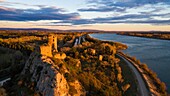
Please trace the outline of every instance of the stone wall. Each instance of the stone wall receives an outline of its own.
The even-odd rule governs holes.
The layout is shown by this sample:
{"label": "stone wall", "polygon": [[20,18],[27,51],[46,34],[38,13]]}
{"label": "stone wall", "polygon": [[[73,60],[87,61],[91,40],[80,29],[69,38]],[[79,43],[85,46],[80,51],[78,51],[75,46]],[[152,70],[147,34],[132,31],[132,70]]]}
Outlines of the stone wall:
{"label": "stone wall", "polygon": [[40,46],[40,48],[41,52],[39,52],[43,55],[47,55],[46,56],[52,57],[52,50],[51,52],[52,48],[52,47],[48,45],[49,46]]}
{"label": "stone wall", "polygon": [[60,53],[62,54],[58,53],[54,55],[54,58],[59,59],[65,59],[66,58],[66,54],[64,53]]}
{"label": "stone wall", "polygon": [[40,46],[40,52],[41,54],[46,56],[53,57],[52,52],[57,52],[58,51],[57,48],[57,36],[50,34],[48,37],[48,43],[49,44]]}
{"label": "stone wall", "polygon": [[57,51],[57,36],[55,35],[50,34],[48,37],[48,45],[50,45],[52,47],[54,48],[52,49]]}
{"label": "stone wall", "polygon": [[62,53],[62,54],[58,52],[57,47],[57,36],[50,34],[48,37],[48,43],[49,44],[40,46],[40,53],[44,56],[53,57],[59,59],[65,59],[66,58],[66,54],[64,53]]}

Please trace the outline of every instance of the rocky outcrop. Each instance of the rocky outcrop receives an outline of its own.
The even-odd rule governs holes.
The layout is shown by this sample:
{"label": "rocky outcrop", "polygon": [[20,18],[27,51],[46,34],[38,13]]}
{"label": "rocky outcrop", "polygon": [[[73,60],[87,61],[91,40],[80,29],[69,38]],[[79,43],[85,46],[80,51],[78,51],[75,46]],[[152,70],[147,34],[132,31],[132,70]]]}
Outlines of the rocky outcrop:
{"label": "rocky outcrop", "polygon": [[39,53],[33,52],[29,58],[21,74],[24,75],[26,75],[31,74],[30,79],[30,81],[35,83],[34,87],[35,91],[43,95],[44,96],[69,96],[69,86],[65,78],[62,73],[59,72],[59,67],[56,65],[54,63],[51,59],[45,56],[41,56]]}
{"label": "rocky outcrop", "polygon": [[[43,96],[80,96],[84,96],[85,94],[85,92],[81,84],[78,80],[72,81],[74,82],[67,81],[67,80],[64,76],[65,73],[71,73],[67,70],[66,66],[63,65],[61,69],[61,66],[53,62],[52,59],[47,56],[43,55],[43,56],[37,51],[38,52],[33,52],[30,56],[26,63],[24,68],[21,74],[21,77],[25,77],[27,81],[24,81],[24,78],[21,78],[21,81],[23,81],[24,86],[30,86],[34,87],[32,88],[35,92],[40,94]],[[74,90],[75,92],[75,93],[71,91]],[[74,65],[77,66],[79,65]],[[60,61],[61,63],[61,60]]]}

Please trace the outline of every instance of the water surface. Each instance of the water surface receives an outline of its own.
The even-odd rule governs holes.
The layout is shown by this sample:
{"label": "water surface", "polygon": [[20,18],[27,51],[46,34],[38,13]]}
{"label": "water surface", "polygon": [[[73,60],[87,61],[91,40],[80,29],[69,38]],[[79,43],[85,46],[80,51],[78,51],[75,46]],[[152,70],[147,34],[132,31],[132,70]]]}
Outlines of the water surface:
{"label": "water surface", "polygon": [[110,34],[106,33],[107,34],[93,34],[89,35],[91,36],[98,39],[103,40],[109,40],[123,43],[127,45],[128,45],[128,49],[123,52],[130,54],[131,56],[135,56],[138,59],[143,63],[146,63],[150,69],[151,69],[155,72],[156,72],[158,76],[161,80],[161,81],[165,82],[166,85],[168,90],[168,93],[170,93],[170,40],[164,40],[154,39],[138,37],[128,36],[118,35],[114,34]]}

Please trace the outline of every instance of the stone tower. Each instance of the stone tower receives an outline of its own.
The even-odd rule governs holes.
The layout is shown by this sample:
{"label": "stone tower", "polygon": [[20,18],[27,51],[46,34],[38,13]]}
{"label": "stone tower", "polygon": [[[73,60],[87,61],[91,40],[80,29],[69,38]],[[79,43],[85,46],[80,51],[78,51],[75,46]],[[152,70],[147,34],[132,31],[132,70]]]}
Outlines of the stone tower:
{"label": "stone tower", "polygon": [[57,47],[57,36],[50,34],[48,37],[48,45],[49,45],[53,48],[51,49],[56,51],[54,52],[58,52]]}
{"label": "stone tower", "polygon": [[50,34],[48,37],[48,45],[44,45],[40,46],[40,53],[43,55],[50,56],[48,57],[53,57],[53,52],[58,52],[57,47],[57,36],[55,35]]}
{"label": "stone tower", "polygon": [[55,35],[50,34],[48,37],[48,43],[49,44],[40,46],[40,52],[41,54],[49,57],[53,57],[59,59],[65,59],[66,58],[66,54],[64,53],[60,54],[57,49],[57,36]]}

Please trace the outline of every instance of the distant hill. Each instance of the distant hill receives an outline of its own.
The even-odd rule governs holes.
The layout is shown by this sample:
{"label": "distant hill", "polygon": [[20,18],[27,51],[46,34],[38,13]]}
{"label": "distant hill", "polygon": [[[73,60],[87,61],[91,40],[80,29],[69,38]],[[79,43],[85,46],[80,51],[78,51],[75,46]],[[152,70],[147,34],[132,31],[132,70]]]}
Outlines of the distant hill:
{"label": "distant hill", "polygon": [[0,28],[0,30],[53,30],[51,29],[39,28]]}
{"label": "distant hill", "polygon": [[115,33],[123,33],[121,32],[125,33],[124,32],[126,33],[133,32],[137,33],[135,32],[142,33],[156,33],[165,34],[169,34],[170,32],[170,31],[153,31],[155,30],[149,31],[107,31],[101,30],[87,29],[83,29],[77,30],[75,29],[71,30],[73,29],[69,30],[65,30],[53,29],[39,28],[0,28],[0,30],[32,30],[37,31],[35,30],[40,31],[46,31],[61,32],[100,32]]}
{"label": "distant hill", "polygon": [[107,31],[99,30],[94,30],[88,29],[74,30],[65,30],[53,29],[39,28],[0,28],[0,30],[39,30],[52,31],[64,32],[68,31],[66,32],[105,32]]}

